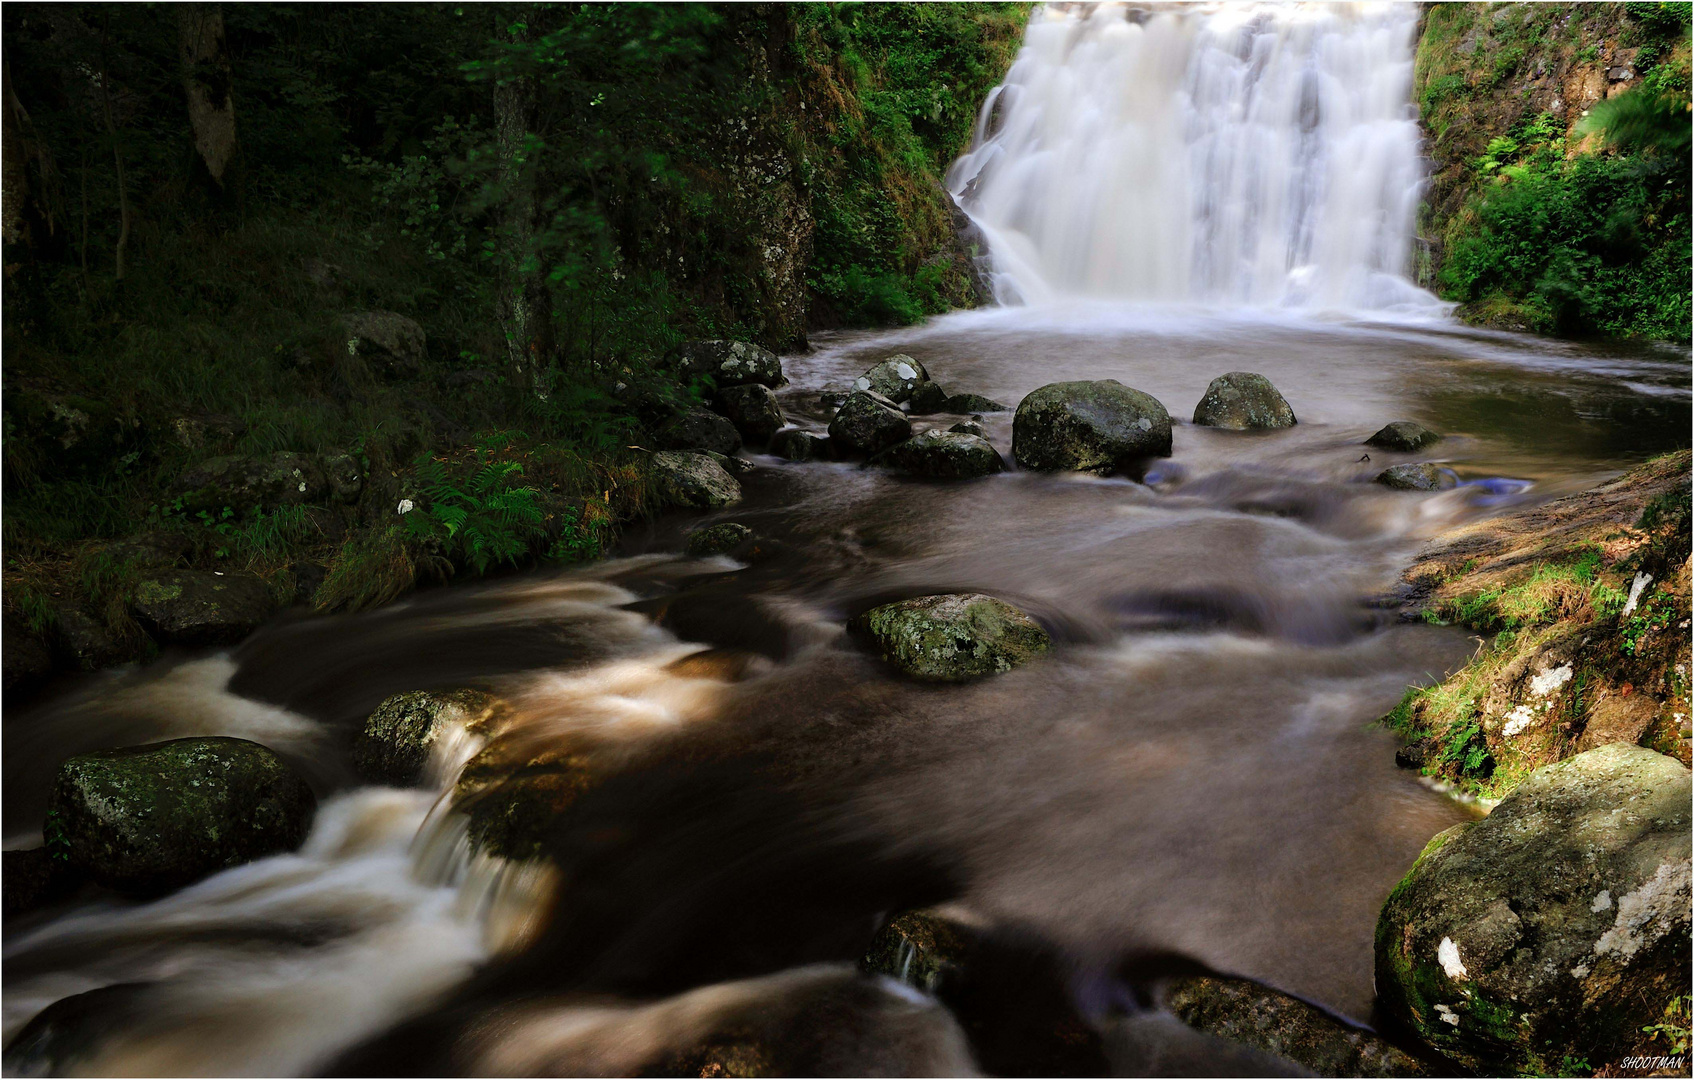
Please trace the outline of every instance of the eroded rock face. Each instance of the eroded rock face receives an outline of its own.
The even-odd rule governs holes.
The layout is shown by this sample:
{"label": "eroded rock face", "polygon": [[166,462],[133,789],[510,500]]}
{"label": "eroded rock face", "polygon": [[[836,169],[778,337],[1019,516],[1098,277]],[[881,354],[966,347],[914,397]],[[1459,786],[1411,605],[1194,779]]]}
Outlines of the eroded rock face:
{"label": "eroded rock face", "polygon": [[1450,489],[1457,486],[1457,476],[1450,470],[1428,462],[1399,464],[1386,469],[1374,478],[1374,482],[1395,490],[1416,491],[1433,491]]}
{"label": "eroded rock face", "polygon": [[661,448],[667,450],[703,450],[725,455],[731,455],[742,446],[742,436],[731,421],[707,409],[692,408],[666,422],[656,433],[656,441]]}
{"label": "eroded rock face", "polygon": [[1415,452],[1441,439],[1441,435],[1419,424],[1409,421],[1395,421],[1386,425],[1366,440],[1366,445],[1399,452]]}
{"label": "eroded rock face", "polygon": [[983,476],[1005,471],[1004,461],[990,443],[979,435],[961,432],[932,430],[924,432],[893,446],[872,458],[871,464],[895,468],[923,477],[937,479],[963,479]]}
{"label": "eroded rock face", "polygon": [[101,885],[136,895],[153,895],[179,888],[218,870],[296,848],[304,840],[316,810],[316,800],[303,778],[271,751],[255,742],[225,737],[185,739],[76,756],[61,765],[50,799],[45,835],[51,854],[63,855]]}
{"label": "eroded rock face", "polygon": [[683,452],[660,452],[651,455],[650,462],[653,478],[660,494],[666,503],[694,509],[714,509],[735,504],[741,500],[741,486],[724,468],[706,454]]}
{"label": "eroded rock face", "polygon": [[854,382],[855,391],[867,391],[881,396],[897,404],[909,401],[920,386],[930,383],[930,376],[920,361],[908,355],[896,354],[880,362],[869,369]]}
{"label": "eroded rock face", "polygon": [[375,374],[387,378],[402,378],[417,375],[427,355],[427,339],[424,331],[416,321],[396,313],[384,311],[365,311],[344,315],[339,320],[349,354],[362,358]]}
{"label": "eroded rock face", "polygon": [[420,691],[398,694],[384,700],[371,715],[350,749],[353,767],[360,776],[371,782],[403,787],[416,785],[425,778],[432,756],[438,752],[441,741],[469,730],[488,716],[495,703],[490,695],[470,689],[443,691]]}
{"label": "eroded rock face", "polygon": [[1246,372],[1231,372],[1212,380],[1197,406],[1193,418],[1194,424],[1232,430],[1271,430],[1294,426],[1297,422],[1291,407],[1268,379],[1259,374]]}
{"label": "eroded rock face", "polygon": [[1113,380],[1052,383],[1031,392],[1019,404],[1014,419],[1013,455],[1020,467],[1041,471],[1069,470],[1105,473],[1122,470],[1145,458],[1171,455],[1171,422],[1167,411],[1155,398]]}
{"label": "eroded rock face", "polygon": [[749,342],[721,340],[701,340],[685,343],[671,353],[671,361],[678,373],[686,377],[710,376],[719,388],[754,383],[774,388],[785,383],[779,358],[773,353]]}
{"label": "eroded rock face", "polygon": [[784,424],[784,418],[773,391],[760,383],[748,383],[721,390],[717,400],[719,409],[749,443],[765,444]]}
{"label": "eroded rock face", "polygon": [[911,423],[893,401],[872,391],[860,390],[849,396],[834,417],[828,429],[832,446],[837,447],[847,454],[873,455],[911,437]]}
{"label": "eroded rock face", "polygon": [[961,682],[1009,671],[1046,651],[1051,643],[1048,634],[1032,617],[998,599],[980,594],[947,594],[909,599],[875,608],[855,618],[851,628],[873,640],[885,659],[912,677],[927,681]]}
{"label": "eroded rock face", "polygon": [[1655,1053],[1641,1028],[1659,1021],[1672,997],[1686,993],[1690,979],[1690,772],[1677,761],[1641,747],[1615,743],[1539,769],[1480,822],[1464,823],[1436,835],[1386,901],[1375,932],[1376,986],[1384,1007],[1438,1050],[1481,1074],[1557,1074],[1578,1060],[1596,1065],[1633,1052]]}
{"label": "eroded rock face", "polygon": [[137,585],[131,609],[136,619],[159,641],[190,646],[234,644],[258,627],[274,610],[275,602],[266,583],[254,574],[239,571],[219,572],[177,569],[146,578]]}

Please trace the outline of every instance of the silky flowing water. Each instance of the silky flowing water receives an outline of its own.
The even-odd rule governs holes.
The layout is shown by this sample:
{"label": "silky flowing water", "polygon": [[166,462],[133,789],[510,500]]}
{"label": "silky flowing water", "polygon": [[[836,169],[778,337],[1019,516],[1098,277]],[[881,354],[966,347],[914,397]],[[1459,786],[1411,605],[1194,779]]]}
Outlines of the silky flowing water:
{"label": "silky flowing water", "polygon": [[[232,651],[178,656],[65,684],[4,718],[6,844],[38,844],[48,782],[73,752],[201,734],[251,737],[289,757],[320,792],[318,820],[302,850],[227,871],[149,904],[88,892],[5,926],[4,1035],[9,1041],[47,1004],[86,993],[50,1056],[14,1057],[9,1068],[82,1074],[629,1073],[730,1025],[804,1041],[817,1072],[912,1075],[1051,1068],[962,1029],[930,996],[852,966],[884,916],[939,903],[1018,946],[1031,997],[1059,998],[1106,1033],[1097,1072],[1210,1072],[1231,1064],[1149,1009],[1149,988],[1167,973],[1201,967],[1257,978],[1364,1023],[1372,1020],[1371,935],[1379,904],[1431,834],[1475,812],[1393,766],[1394,738],[1375,723],[1405,692],[1462,664],[1479,645],[1467,632],[1406,621],[1381,601],[1418,545],[1446,527],[1576,491],[1688,440],[1690,409],[1687,351],[1568,343],[1461,330],[1410,284],[1316,304],[1225,285],[1167,249],[1184,285],[1150,304],[1138,285],[1094,289],[1072,241],[1030,226],[1025,260],[996,257],[993,273],[1043,303],[949,315],[903,331],[817,335],[810,352],[785,358],[784,412],[817,431],[828,423],[820,398],[893,352],[917,356],[944,387],[1009,403],[1053,380],[1112,378],[1157,396],[1176,418],[1173,454],[1132,479],[1011,472],[967,483],[928,483],[849,463],[790,463],[756,454],[741,506],[711,516],[670,514],[628,531],[620,554],[600,564],[429,591],[363,616],[284,615]],[[571,746],[595,781],[557,825],[543,867],[472,856],[446,793],[477,738],[443,744],[423,790],[362,786],[348,767],[348,743],[376,704],[399,691],[481,685],[512,703],[500,738],[527,752]],[[1055,650],[1027,667],[971,685],[920,685],[898,675],[844,632],[846,619],[881,601],[952,590],[991,593],[1030,611],[1054,634]],[[1277,433],[1224,432],[1184,423],[1211,378],[1234,369],[1262,372],[1287,396],[1300,423]],[[1404,418],[1448,435],[1423,455],[1455,469],[1465,483],[1440,494],[1398,493],[1368,481],[1399,456],[1361,446],[1372,430]],[[679,556],[685,530],[720,519],[750,525],[773,554],[752,565]],[[1224,27],[1193,14],[1133,31],[1187,42],[1191,90]],[[1037,25],[1026,58],[1054,50],[1047,29],[1104,49],[1120,32],[1086,11]],[[1003,237],[1019,226],[994,185],[971,212]],[[1368,250],[1294,280],[1370,279]],[[1237,20],[1239,33],[1303,41],[1310,28]],[[1009,458],[1011,413],[986,413],[988,437]],[[1394,10],[1361,32],[1409,35]],[[1007,83],[1064,74],[1024,66]]]}

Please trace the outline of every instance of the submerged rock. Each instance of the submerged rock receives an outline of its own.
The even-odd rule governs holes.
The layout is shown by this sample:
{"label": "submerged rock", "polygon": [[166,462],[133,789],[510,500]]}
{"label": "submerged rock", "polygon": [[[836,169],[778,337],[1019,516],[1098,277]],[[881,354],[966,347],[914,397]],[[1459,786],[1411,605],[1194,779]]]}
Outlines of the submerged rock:
{"label": "submerged rock", "polygon": [[342,316],[338,322],[345,336],[347,352],[364,360],[377,375],[389,378],[402,378],[416,375],[427,355],[427,339],[424,331],[416,321],[392,312],[382,311],[364,311]]}
{"label": "submerged rock", "polygon": [[971,393],[953,395],[947,398],[941,411],[951,413],[968,414],[1010,411],[1009,407],[980,395]]}
{"label": "submerged rock", "polygon": [[873,455],[912,436],[910,422],[891,400],[874,392],[860,390],[848,397],[828,427],[831,444],[850,454]]}
{"label": "submerged rock", "polygon": [[1232,430],[1270,430],[1294,426],[1297,422],[1291,407],[1268,379],[1259,374],[1247,372],[1230,372],[1212,380],[1194,412],[1194,424]]}
{"label": "submerged rock", "polygon": [[185,739],[76,756],[61,764],[50,798],[45,834],[52,854],[64,854],[98,884],[134,895],[152,895],[179,888],[219,870],[297,847],[304,840],[316,809],[316,799],[302,778],[268,748],[246,740],[223,737]]}
{"label": "submerged rock", "polygon": [[130,609],[138,621],[161,642],[193,646],[233,644],[245,637],[269,617],[276,605],[269,588],[257,575],[239,571],[219,572],[178,569],[148,577],[137,584]]}
{"label": "submerged rock", "polygon": [[1690,980],[1690,771],[1677,761],[1641,747],[1613,744],[1537,770],[1481,821],[1462,823],[1435,836],[1383,906],[1375,934],[1375,982],[1384,1009],[1448,1057],[1486,1076],[1513,1073],[1553,1075],[1581,1060],[1597,1065],[1630,1053],[1656,1053],[1642,1027],[1659,1022],[1674,997],[1687,993]]}
{"label": "submerged rock", "polygon": [[871,464],[892,467],[924,477],[938,479],[961,479],[978,477],[1005,471],[1005,463],[993,446],[980,436],[959,432],[931,430],[921,433],[882,452],[871,459]]}
{"label": "submerged rock", "polygon": [[397,694],[383,701],[371,715],[351,746],[351,761],[357,774],[374,783],[403,787],[416,785],[424,778],[432,755],[443,738],[451,738],[456,731],[466,731],[487,718],[494,706],[495,698],[481,691],[464,689],[443,691],[419,691]]}
{"label": "submerged rock", "polygon": [[1368,1030],[1350,1025],[1314,1005],[1249,980],[1213,977],[1189,977],[1175,980],[1165,989],[1164,1004],[1171,1012],[1195,1029],[1281,1057],[1324,1077],[1421,1076],[1430,1074],[1425,1065]]}
{"label": "submerged rock", "polygon": [[1050,648],[1050,638],[1040,624],[1025,613],[993,597],[979,594],[945,594],[908,599],[874,608],[853,620],[852,629],[873,639],[885,659],[913,677],[928,681],[959,682],[1007,672]]}
{"label": "submerged rock", "polygon": [[881,396],[896,404],[907,402],[919,387],[930,382],[930,376],[920,361],[908,355],[898,354],[886,359],[870,368],[854,382],[855,391],[867,391]]}
{"label": "submerged rock", "polygon": [[1428,462],[1399,464],[1386,469],[1374,478],[1374,482],[1396,490],[1417,491],[1431,491],[1451,489],[1457,486],[1457,476],[1450,470]]}
{"label": "submerged rock", "polygon": [[1031,392],[1019,404],[1014,419],[1013,456],[1021,467],[1038,471],[1073,470],[1105,473],[1120,470],[1148,457],[1170,456],[1171,448],[1171,421],[1163,405],[1151,396],[1112,380],[1052,383]]}
{"label": "submerged rock", "polygon": [[686,540],[686,551],[690,556],[701,557],[726,554],[753,537],[752,529],[733,521],[718,524],[691,531]]}
{"label": "submerged rock", "polygon": [[728,472],[708,455],[688,452],[659,452],[651,455],[650,466],[658,493],[667,504],[697,509],[713,509],[735,504],[741,500],[741,486]]}
{"label": "submerged rock", "polygon": [[776,388],[785,382],[778,356],[759,346],[748,342],[724,340],[698,340],[686,343],[674,350],[669,357],[672,366],[684,377],[710,376],[719,388],[754,383]]}
{"label": "submerged rock", "polygon": [[1441,435],[1414,422],[1408,421],[1396,421],[1386,425],[1366,440],[1366,445],[1401,452],[1414,452],[1441,439]]}
{"label": "submerged rock", "polygon": [[724,389],[718,395],[717,402],[720,410],[748,442],[758,444],[766,443],[784,424],[784,418],[773,391],[761,384],[749,383]]}
{"label": "submerged rock", "polygon": [[768,448],[771,453],[791,461],[806,461],[827,459],[830,455],[830,442],[826,437],[795,427],[780,431],[772,437]]}
{"label": "submerged rock", "polygon": [[589,756],[569,747],[550,748],[538,754],[517,752],[495,741],[476,755],[463,768],[453,794],[455,807],[467,815],[469,839],[474,850],[519,862],[542,856],[560,818],[600,777]]}
{"label": "submerged rock", "polygon": [[730,420],[709,410],[696,407],[676,416],[661,426],[655,434],[657,444],[664,450],[679,451],[694,450],[709,451],[725,455],[733,454],[742,444],[741,434]]}

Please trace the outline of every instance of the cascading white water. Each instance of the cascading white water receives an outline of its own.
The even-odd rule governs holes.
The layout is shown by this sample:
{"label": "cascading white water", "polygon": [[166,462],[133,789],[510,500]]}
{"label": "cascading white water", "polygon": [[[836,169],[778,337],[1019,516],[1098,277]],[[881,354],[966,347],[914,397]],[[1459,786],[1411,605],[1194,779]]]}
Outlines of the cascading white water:
{"label": "cascading white water", "polygon": [[1416,11],[1412,4],[1225,4],[1199,5],[1050,5],[1036,10],[1015,64],[984,106],[973,148],[951,167],[947,185],[984,234],[996,298],[1003,303],[1043,303],[1072,297],[1329,309],[1428,310],[1440,302],[1407,280],[1421,178],[1419,132],[1410,96]]}

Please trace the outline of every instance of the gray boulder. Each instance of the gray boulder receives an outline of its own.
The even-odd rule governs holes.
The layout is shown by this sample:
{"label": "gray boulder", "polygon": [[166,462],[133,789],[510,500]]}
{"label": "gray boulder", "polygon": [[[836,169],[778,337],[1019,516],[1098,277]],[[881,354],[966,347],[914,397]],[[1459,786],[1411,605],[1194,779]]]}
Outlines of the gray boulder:
{"label": "gray boulder", "polygon": [[854,391],[866,391],[880,395],[897,404],[908,401],[919,386],[930,382],[930,376],[920,361],[908,355],[896,354],[873,366],[854,382]]}
{"label": "gray boulder", "polygon": [[1194,424],[1232,430],[1270,430],[1294,426],[1297,422],[1292,409],[1270,381],[1260,374],[1246,372],[1231,372],[1212,380],[1194,412]]}
{"label": "gray boulder", "polygon": [[1441,1052],[1480,1075],[1556,1075],[1584,1061],[1589,1069],[1632,1053],[1657,1053],[1643,1027],[1660,1022],[1673,998],[1687,993],[1690,982],[1690,771],[1677,761],[1638,746],[1615,743],[1536,770],[1483,820],[1456,825],[1433,838],[1382,907],[1375,934],[1375,980],[1383,1009]]}
{"label": "gray boulder", "polygon": [[486,719],[493,709],[495,698],[476,690],[462,689],[445,691],[420,691],[397,694],[383,701],[371,715],[351,746],[352,765],[359,776],[374,783],[403,787],[414,786],[425,778],[431,759],[442,739],[472,727]]}
{"label": "gray boulder", "polygon": [[783,415],[773,392],[767,387],[758,383],[748,383],[727,388],[719,392],[717,402],[719,409],[749,443],[764,444],[784,425]]}
{"label": "gray boulder", "polygon": [[1179,1018],[1197,1030],[1283,1058],[1324,1077],[1423,1076],[1430,1072],[1422,1063],[1367,1029],[1352,1026],[1314,1005],[1250,980],[1218,977],[1187,977],[1174,980],[1164,990],[1163,1005]]}
{"label": "gray boulder", "polygon": [[1409,421],[1396,421],[1386,425],[1366,440],[1366,445],[1401,452],[1415,452],[1441,439],[1441,435],[1419,424]]}
{"label": "gray boulder", "polygon": [[392,312],[382,311],[366,311],[342,315],[338,325],[346,339],[345,346],[349,354],[362,358],[375,374],[390,379],[410,377],[418,373],[427,355],[427,340],[424,331],[416,321]]}
{"label": "gray boulder", "polygon": [[1457,476],[1450,470],[1428,462],[1395,465],[1381,472],[1374,478],[1374,482],[1395,490],[1416,491],[1432,491],[1450,489],[1457,485]]}
{"label": "gray boulder", "polygon": [[911,423],[893,401],[877,393],[861,390],[849,396],[833,419],[828,430],[832,446],[840,448],[845,454],[873,455],[911,436]]}
{"label": "gray boulder", "polygon": [[240,571],[218,572],[178,569],[146,577],[137,584],[130,609],[139,623],[161,642],[192,646],[231,645],[248,635],[270,616],[276,606],[268,585],[256,575]]}
{"label": "gray boulder", "polygon": [[144,642],[129,640],[114,633],[105,620],[78,603],[68,602],[56,606],[52,635],[53,644],[59,653],[70,662],[70,666],[83,671],[98,670],[139,656]]}
{"label": "gray boulder", "polygon": [[1014,416],[1013,456],[1021,467],[1041,471],[1072,470],[1104,473],[1126,469],[1141,459],[1170,455],[1172,442],[1170,415],[1156,398],[1112,380],[1053,383],[1036,389],[1021,401]]}
{"label": "gray boulder", "polygon": [[874,608],[853,620],[852,629],[872,640],[880,648],[883,658],[913,677],[927,681],[960,682],[1005,672],[1030,660],[1050,648],[1050,638],[1040,624],[1025,613],[995,598],[979,594],[945,594],[908,599]]}
{"label": "gray boulder", "polygon": [[81,755],[66,760],[55,777],[44,834],[51,853],[83,869],[97,884],[135,895],[153,895],[185,886],[215,871],[299,847],[305,838],[317,807],[314,795],[301,777],[275,754],[257,743],[226,737],[192,738]]}
{"label": "gray boulder", "polygon": [[752,343],[726,340],[701,340],[688,342],[671,352],[670,361],[675,370],[686,378],[710,376],[719,388],[755,383],[775,388],[785,383],[779,358],[774,354]]}
{"label": "gray boulder", "polygon": [[830,455],[830,441],[823,436],[795,427],[780,431],[772,437],[769,447],[771,453],[791,461],[806,461],[827,459]]}
{"label": "gray boulder", "polygon": [[947,398],[941,411],[950,413],[969,414],[1010,411],[1009,407],[978,394],[967,393],[953,395]]}
{"label": "gray boulder", "polygon": [[696,407],[674,417],[661,426],[654,436],[659,447],[666,450],[703,450],[725,455],[733,454],[742,444],[742,436],[731,421],[709,410]]}
{"label": "gray boulder", "polygon": [[685,550],[689,556],[702,557],[727,554],[754,536],[752,530],[736,522],[725,522],[695,530],[686,537]]}
{"label": "gray boulder", "polygon": [[981,436],[959,432],[931,430],[921,433],[878,454],[871,459],[871,464],[895,468],[920,476],[937,479],[961,479],[978,477],[1004,471],[1006,466],[997,451]]}
{"label": "gray boulder", "polygon": [[703,452],[734,478],[744,475],[754,470],[757,466],[748,459],[733,455],[726,455],[710,451]]}
{"label": "gray boulder", "polygon": [[324,473],[321,461],[310,455],[288,452],[251,456],[229,455],[211,458],[187,469],[178,479],[175,488],[185,511],[191,514],[205,511],[216,516],[226,507],[238,513],[325,502],[335,490]]}
{"label": "gray boulder", "polygon": [[695,509],[713,509],[735,504],[741,500],[741,485],[721,466],[708,455],[688,452],[658,452],[649,458],[651,472],[658,494],[665,503]]}

